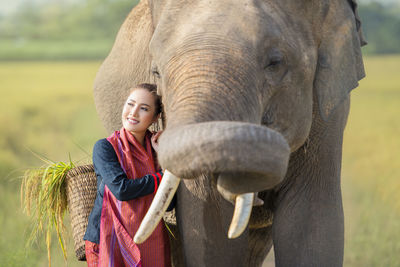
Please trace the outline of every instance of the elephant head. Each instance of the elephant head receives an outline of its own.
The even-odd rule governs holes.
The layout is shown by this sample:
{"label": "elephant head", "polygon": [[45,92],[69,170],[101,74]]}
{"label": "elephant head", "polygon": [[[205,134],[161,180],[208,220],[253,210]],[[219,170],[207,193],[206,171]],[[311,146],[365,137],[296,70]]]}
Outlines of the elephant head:
{"label": "elephant head", "polygon": [[[194,0],[190,1],[170,0],[142,0],[132,11],[120,29],[114,47],[98,72],[95,83],[95,101],[98,112],[108,132],[121,128],[120,112],[124,100],[133,85],[143,82],[156,83],[162,96],[166,118],[166,128],[160,139],[159,158],[161,166],[185,181],[179,189],[177,214],[186,265],[190,266],[200,262],[206,265],[243,266],[243,249],[249,241],[248,232],[235,240],[227,240],[225,232],[233,206],[224,199],[230,200],[241,194],[275,189],[291,178],[286,174],[291,164],[293,156],[308,140],[312,140],[312,130],[319,118],[321,124],[331,121],[347,98],[350,91],[358,85],[358,80],[364,76],[360,47],[362,41],[353,1],[337,0],[313,1],[254,1]],[[230,247],[229,257],[220,255],[218,247]]]}

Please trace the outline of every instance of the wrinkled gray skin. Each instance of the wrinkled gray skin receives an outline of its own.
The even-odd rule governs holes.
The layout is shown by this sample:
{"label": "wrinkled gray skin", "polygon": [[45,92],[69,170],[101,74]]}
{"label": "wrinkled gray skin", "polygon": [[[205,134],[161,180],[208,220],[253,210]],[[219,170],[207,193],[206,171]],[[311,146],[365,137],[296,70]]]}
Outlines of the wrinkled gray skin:
{"label": "wrinkled gray skin", "polygon": [[[360,47],[363,43],[353,1],[337,0],[230,0],[143,0],[132,11],[121,28],[112,51],[99,70],[95,83],[95,100],[98,112],[108,132],[121,128],[120,112],[129,90],[133,85],[144,82],[157,83],[165,108],[167,124],[164,134],[160,138],[159,160],[162,166],[183,179],[178,191],[178,204],[176,209],[178,228],[178,240],[173,240],[175,266],[260,266],[273,244],[275,251],[276,266],[341,266],[343,260],[344,224],[340,183],[343,132],[349,109],[349,93],[364,75]],[[249,227],[239,238],[231,240],[226,237],[233,210],[232,200],[237,194],[257,191],[265,203],[261,209],[273,213],[273,224],[262,227]]]}

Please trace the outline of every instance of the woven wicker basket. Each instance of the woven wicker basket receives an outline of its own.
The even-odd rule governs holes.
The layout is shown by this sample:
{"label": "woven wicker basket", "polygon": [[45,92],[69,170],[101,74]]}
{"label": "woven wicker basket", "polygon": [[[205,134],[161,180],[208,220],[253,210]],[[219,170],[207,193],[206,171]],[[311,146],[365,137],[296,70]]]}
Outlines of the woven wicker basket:
{"label": "woven wicker basket", "polygon": [[88,223],[88,218],[94,205],[97,189],[97,180],[93,165],[85,165],[83,166],[79,166],[69,171],[67,177],[67,189],[68,209],[70,216],[74,241],[74,245],[76,256],[80,261],[86,261],[85,252],[85,243],[83,239]]}

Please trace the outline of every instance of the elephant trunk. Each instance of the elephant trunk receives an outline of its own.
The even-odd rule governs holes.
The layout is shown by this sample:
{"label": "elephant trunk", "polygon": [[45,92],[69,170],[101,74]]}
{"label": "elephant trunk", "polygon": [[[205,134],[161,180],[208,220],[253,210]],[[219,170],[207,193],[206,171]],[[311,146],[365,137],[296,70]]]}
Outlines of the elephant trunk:
{"label": "elephant trunk", "polygon": [[[164,110],[166,111],[168,128],[172,128],[176,126],[211,121],[244,121],[258,124],[261,120],[263,108],[260,102],[261,96],[257,91],[258,85],[255,76],[255,67],[251,62],[250,55],[243,54],[242,50],[221,40],[207,40],[207,44],[203,39],[192,38],[187,43],[179,48],[163,67],[165,81],[163,95]],[[210,45],[213,41],[218,44]],[[218,50],[213,48],[218,46]]]}
{"label": "elephant trunk", "polygon": [[219,174],[218,186],[223,188],[234,194],[239,194],[264,190],[273,187],[282,180],[286,172],[290,151],[289,146],[281,134],[264,126],[244,122],[224,121],[212,121],[185,125],[166,130],[160,138],[159,159],[161,165],[179,177],[184,178],[193,178],[205,173]]}

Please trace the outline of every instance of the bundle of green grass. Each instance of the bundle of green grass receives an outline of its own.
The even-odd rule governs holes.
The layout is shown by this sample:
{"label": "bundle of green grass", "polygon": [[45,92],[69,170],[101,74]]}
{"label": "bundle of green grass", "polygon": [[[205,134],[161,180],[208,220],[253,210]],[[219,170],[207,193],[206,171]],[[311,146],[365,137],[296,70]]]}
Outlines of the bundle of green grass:
{"label": "bundle of green grass", "polygon": [[66,177],[68,172],[75,167],[70,159],[68,163],[62,162],[54,162],[41,158],[47,164],[40,168],[27,170],[24,174],[21,189],[21,202],[26,213],[33,218],[34,224],[32,232],[28,241],[29,244],[38,239],[41,234],[45,234],[49,266],[51,263],[51,256],[50,252],[51,238],[54,227],[65,259],[66,261],[67,257],[65,246],[65,227],[63,222],[65,214],[67,210],[67,200]]}

